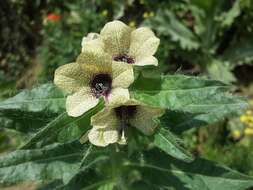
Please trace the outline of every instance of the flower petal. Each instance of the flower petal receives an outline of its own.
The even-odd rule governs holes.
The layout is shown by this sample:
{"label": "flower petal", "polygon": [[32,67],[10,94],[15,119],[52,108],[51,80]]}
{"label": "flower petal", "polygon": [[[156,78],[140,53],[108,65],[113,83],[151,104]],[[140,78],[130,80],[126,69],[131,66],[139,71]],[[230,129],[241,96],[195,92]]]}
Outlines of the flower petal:
{"label": "flower petal", "polygon": [[86,74],[85,76],[85,74],[77,63],[72,63],[64,65],[56,69],[54,77],[54,83],[59,87],[62,89],[63,89],[70,93],[76,92],[82,88],[83,87],[88,85],[88,79]]}
{"label": "flower petal", "polygon": [[93,127],[94,128],[107,128],[113,126],[119,126],[120,124],[120,122],[116,116],[116,114],[114,110],[112,109],[105,108],[93,116],[91,118],[91,124]]}
{"label": "flower petal", "polygon": [[97,74],[111,74],[112,72],[112,61],[110,56],[104,52],[103,51],[102,49],[96,48],[87,48],[79,55],[77,59],[77,63],[79,64],[90,80]]}
{"label": "flower petal", "polygon": [[150,106],[137,106],[137,111],[134,117],[135,118],[130,119],[130,124],[137,128],[138,129],[143,133],[146,135],[150,135],[153,134],[154,130],[157,126],[157,124],[152,120],[156,117],[157,117],[161,116],[164,112],[164,110],[163,109],[148,107]]}
{"label": "flower petal", "polygon": [[93,144],[97,146],[101,146],[104,147],[110,144],[115,143],[117,142],[119,138],[119,134],[117,130],[115,128],[111,127],[112,128],[98,128],[100,129],[92,128],[90,131],[88,135],[89,141]]}
{"label": "flower petal", "polygon": [[69,116],[76,117],[81,116],[81,115],[97,105],[99,101],[100,100],[94,97],[90,94],[89,88],[82,88],[82,89],[72,95],[68,96],[66,100],[66,110]]}
{"label": "flower petal", "polygon": [[156,51],[159,45],[160,41],[149,28],[143,27],[142,27],[135,30],[131,33],[131,40],[129,52],[129,55],[133,57],[138,61],[143,58],[153,56]]}
{"label": "flower petal", "polygon": [[112,87],[117,88],[115,87],[128,88],[134,81],[134,76],[133,67],[130,65],[125,63],[117,62],[113,61],[112,66],[112,72],[113,78]]}
{"label": "flower petal", "polygon": [[130,95],[128,89],[120,88],[113,88],[110,94],[107,99],[107,103],[106,101],[107,106],[111,108],[115,108],[116,107],[124,104],[129,101],[130,97]]}
{"label": "flower petal", "polygon": [[103,48],[103,44],[101,40],[98,40],[99,36],[99,34],[97,33],[88,33],[88,35],[83,37],[81,45],[82,47],[82,52],[89,46],[97,46],[97,47],[101,46],[101,48]]}
{"label": "flower petal", "polygon": [[104,135],[103,133],[104,137],[104,141],[109,144],[116,143],[119,139],[119,133],[117,129],[118,126],[112,126],[112,127],[104,129],[103,129],[104,131]]}
{"label": "flower petal", "polygon": [[139,66],[152,65],[157,66],[158,65],[158,61],[154,56],[150,56],[139,60],[138,62],[138,60],[133,64]]}
{"label": "flower petal", "polygon": [[125,54],[127,53],[130,45],[130,37],[132,29],[122,22],[120,21],[114,21],[107,23],[101,31],[100,35],[104,42],[105,47],[105,51],[114,56],[116,55]]}
{"label": "flower petal", "polygon": [[103,130],[99,129],[92,128],[94,129],[91,129],[88,135],[88,138],[91,143],[97,146],[101,146],[104,147],[108,145],[109,144],[105,142],[103,135]]}

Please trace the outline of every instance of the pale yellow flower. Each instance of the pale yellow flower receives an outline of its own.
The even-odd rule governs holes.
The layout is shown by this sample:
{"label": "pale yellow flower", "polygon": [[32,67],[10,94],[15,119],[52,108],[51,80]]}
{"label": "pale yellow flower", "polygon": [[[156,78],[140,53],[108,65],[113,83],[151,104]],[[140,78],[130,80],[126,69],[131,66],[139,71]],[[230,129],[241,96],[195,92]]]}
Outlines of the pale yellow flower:
{"label": "pale yellow flower", "polygon": [[134,127],[141,131],[144,135],[149,135],[153,134],[155,129],[158,125],[152,120],[155,118],[160,116],[164,113],[164,109],[156,108],[141,104],[133,100],[126,100],[116,106],[109,106],[105,108],[99,112],[91,118],[91,123],[93,127],[88,134],[88,138],[91,143],[97,146],[106,146],[113,143],[125,144],[126,142],[125,131],[130,127]]}
{"label": "pale yellow flower", "polygon": [[105,17],[108,16],[108,9],[107,11],[106,9],[102,11],[101,14],[101,15]]}
{"label": "pale yellow flower", "polygon": [[74,117],[78,117],[98,104],[100,97],[104,97],[106,104],[112,104],[112,105],[121,101],[122,97],[125,99],[129,99],[129,93],[128,88],[130,84],[134,81],[133,69],[130,65],[122,64],[112,61],[111,57],[103,51],[100,41],[97,39],[90,42],[88,42],[82,52],[78,57],[76,63],[72,63],[64,65],[58,68],[55,73],[54,83],[59,87],[72,94],[67,97],[66,102],[66,110],[69,115]]}
{"label": "pale yellow flower", "polygon": [[136,22],[135,21],[130,21],[128,24],[131,28],[135,28],[136,26]]}
{"label": "pale yellow flower", "polygon": [[241,136],[241,131],[239,130],[233,130],[232,133],[233,138],[235,139],[239,139]]}
{"label": "pale yellow flower", "polygon": [[[82,52],[83,52],[86,46],[86,45],[90,45],[91,43],[91,46],[94,42],[96,45],[98,45],[98,43],[102,43],[98,40],[97,40],[99,36],[99,34],[97,33],[88,33],[88,35],[83,37],[81,44],[82,48]],[[100,46],[103,46],[103,44],[100,44]],[[96,44],[95,42],[96,40],[97,42]]]}
{"label": "pale yellow flower", "polygon": [[244,134],[247,135],[253,135],[253,129],[251,128],[245,128],[244,130]]}
{"label": "pale yellow flower", "polygon": [[160,41],[150,29],[146,27],[142,27],[135,29],[132,28],[120,21],[113,21],[106,24],[100,32],[100,36],[104,44],[104,51],[110,55],[114,61],[135,65],[141,66],[150,65],[158,65],[158,60],[153,56],[157,50],[159,45]]}
{"label": "pale yellow flower", "polygon": [[148,18],[149,17],[149,13],[148,12],[144,12],[143,14],[143,18]]}

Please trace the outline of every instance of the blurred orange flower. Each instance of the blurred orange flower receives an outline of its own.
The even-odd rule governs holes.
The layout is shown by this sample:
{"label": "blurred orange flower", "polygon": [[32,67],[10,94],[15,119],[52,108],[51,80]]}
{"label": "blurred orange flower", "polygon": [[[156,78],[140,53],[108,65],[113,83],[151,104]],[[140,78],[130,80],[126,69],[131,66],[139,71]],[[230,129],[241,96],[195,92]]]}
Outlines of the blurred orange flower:
{"label": "blurred orange flower", "polygon": [[56,21],[60,20],[61,16],[57,14],[53,13],[49,13],[46,18],[48,20],[52,21]]}

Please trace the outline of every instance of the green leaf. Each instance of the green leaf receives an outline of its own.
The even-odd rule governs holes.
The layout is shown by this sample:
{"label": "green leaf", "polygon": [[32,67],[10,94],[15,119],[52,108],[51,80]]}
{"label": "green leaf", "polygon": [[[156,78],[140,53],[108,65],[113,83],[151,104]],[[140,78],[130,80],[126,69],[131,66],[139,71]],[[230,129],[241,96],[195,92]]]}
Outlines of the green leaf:
{"label": "green leaf", "polygon": [[170,11],[166,9],[167,10],[159,10],[156,14],[156,16],[145,23],[143,23],[151,27],[158,32],[158,34],[166,36],[170,36],[173,42],[174,41],[179,42],[181,47],[184,49],[188,49],[189,50],[194,49],[198,49],[199,45],[198,39],[197,38],[191,30],[187,28],[184,24],[177,19],[173,12]]}
{"label": "green leaf", "polygon": [[160,128],[159,131],[156,132],[154,138],[154,145],[164,151],[171,156],[184,161],[186,162],[190,162],[194,160],[191,154],[183,148],[180,144],[182,144],[181,140],[172,134],[168,129]]}
{"label": "green leaf", "polygon": [[235,82],[235,80],[236,80],[234,76],[230,70],[231,70],[231,65],[230,67],[229,62],[225,62],[221,60],[217,59],[211,59],[209,63],[207,65],[207,71],[211,78],[216,80],[220,80],[225,82],[228,83]]}
{"label": "green leaf", "polygon": [[228,11],[222,14],[219,19],[221,23],[221,26],[226,27],[228,27],[232,25],[235,19],[236,18],[240,15],[241,11],[241,7],[240,4],[241,0],[236,0],[233,4],[232,8]]}
{"label": "green leaf", "polygon": [[68,183],[57,188],[60,189],[70,190],[75,189],[82,189],[84,190],[93,189],[95,190],[101,188],[114,186],[113,181],[108,175],[102,175],[97,173],[101,172],[101,167],[98,166],[106,166],[107,169],[110,162],[111,157],[110,159],[109,153],[106,148],[102,148],[93,147],[91,144],[85,153],[83,158],[81,162],[81,166],[79,171],[70,179]]}
{"label": "green leaf", "polygon": [[[60,115],[35,134],[23,145],[19,148],[24,149],[32,148],[37,145],[35,144],[46,139],[47,140],[55,140],[58,136],[60,139],[60,141],[64,141],[72,139],[79,138],[82,134],[83,133],[89,129],[90,125],[90,119],[92,115],[93,115],[101,109],[102,109],[104,105],[103,101],[100,101],[100,102],[97,106],[83,114],[82,116],[76,117],[71,117],[65,112]],[[77,127],[81,127],[84,128],[73,135],[62,131],[67,130],[67,128],[71,126],[73,127],[73,125]]]}
{"label": "green leaf", "polygon": [[252,63],[253,59],[253,37],[251,36],[239,40],[235,41],[234,41],[224,53],[222,57],[223,60],[230,62],[232,67],[234,67],[237,65],[243,64],[246,63]]}
{"label": "green leaf", "polygon": [[244,99],[239,97],[235,97],[227,93],[229,86],[223,83],[218,81],[195,77],[180,75],[166,75],[159,78],[155,77],[154,78],[148,77],[144,77],[141,73],[133,85],[131,87],[131,94],[135,99],[147,104],[151,106],[160,107],[166,108],[171,110],[178,111],[193,113],[207,113],[219,111],[223,109],[228,113],[232,113],[238,110],[244,109],[247,105]]}
{"label": "green leaf", "polygon": [[189,190],[232,190],[243,190],[253,186],[253,178],[239,173],[228,168],[213,162],[202,159],[197,159],[190,163],[186,163],[169,157],[161,151],[155,150],[147,151],[140,160],[140,162],[136,162],[136,158],[133,158],[133,162],[125,163],[125,165],[134,169],[139,168],[140,175],[142,176],[142,179],[132,185],[134,186],[140,184],[145,185],[151,189],[157,190],[162,189]]}
{"label": "green leaf", "polygon": [[40,149],[28,150],[18,150],[8,154],[0,157],[0,183],[4,184],[11,183],[15,183],[23,181],[38,181],[44,183],[51,180],[56,179],[63,181],[63,183],[67,183],[71,178],[78,170],[80,166],[80,161],[82,157],[83,151],[88,148],[82,145],[77,141],[63,144],[56,144],[50,145]]}
{"label": "green leaf", "polygon": [[201,1],[203,0],[192,0],[190,4],[191,6],[196,7],[201,14],[193,14],[194,16],[198,15],[195,17],[196,21],[197,21],[195,26],[194,27],[196,31],[200,40],[202,50],[207,53],[211,53],[214,54],[219,42],[217,42],[218,34],[220,30],[221,26],[221,24],[217,19],[225,11],[227,6],[228,6],[228,2],[224,0],[216,1],[218,0]]}
{"label": "green leaf", "polygon": [[[23,132],[34,132],[38,129],[44,125],[61,112],[65,111],[65,98],[63,93],[57,88],[52,84],[45,84],[30,90],[26,90],[21,92],[13,97],[0,102],[0,116],[4,117],[10,120],[14,125],[6,127]],[[0,126],[5,128],[5,125]]]}
{"label": "green leaf", "polygon": [[50,84],[45,84],[35,88],[31,90],[25,90],[15,96],[4,101],[0,103],[0,113],[4,113],[6,111],[15,112],[16,114],[19,110],[19,112],[38,113],[56,114],[65,110],[65,98],[63,93],[56,87],[53,84],[49,83]]}
{"label": "green leaf", "polygon": [[160,122],[162,126],[169,128],[173,133],[180,134],[187,130],[191,129],[192,128],[206,126],[210,124],[212,124],[221,120],[224,119],[224,116],[228,116],[230,114],[229,110],[220,109],[215,112],[203,113],[192,113],[182,112],[167,110],[165,114],[160,118]]}

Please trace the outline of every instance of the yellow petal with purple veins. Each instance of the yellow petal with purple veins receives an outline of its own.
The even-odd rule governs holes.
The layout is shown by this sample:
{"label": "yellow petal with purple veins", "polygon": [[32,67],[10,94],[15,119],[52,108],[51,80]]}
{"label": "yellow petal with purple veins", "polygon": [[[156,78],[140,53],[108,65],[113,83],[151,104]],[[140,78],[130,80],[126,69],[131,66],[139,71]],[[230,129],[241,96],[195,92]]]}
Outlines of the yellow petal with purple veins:
{"label": "yellow petal with purple veins", "polygon": [[66,100],[66,110],[69,116],[76,117],[81,116],[81,115],[97,105],[99,101],[100,100],[94,97],[93,97],[89,91],[91,89],[87,88],[82,88],[82,89],[72,95],[68,96]]}
{"label": "yellow petal with purple veins", "polygon": [[129,91],[128,89],[120,88],[113,88],[110,94],[107,98],[108,101],[106,101],[106,106],[110,107],[110,108],[119,106],[120,105],[125,104],[128,100],[129,102],[130,96]]}
{"label": "yellow petal with purple veins", "polygon": [[112,61],[110,56],[102,51],[101,49],[89,48],[91,49],[86,49],[78,56],[77,61],[77,62],[81,67],[86,74],[89,75],[90,80],[94,75],[99,74],[104,74],[102,73],[108,74],[112,73]]}
{"label": "yellow petal with purple veins", "polygon": [[56,69],[54,79],[54,83],[60,88],[70,93],[76,92],[82,88],[86,86],[88,86],[89,77],[85,74],[77,63],[72,63],[64,65]]}
{"label": "yellow petal with purple veins", "polygon": [[97,146],[99,146],[104,147],[108,145],[109,144],[105,142],[103,134],[103,130],[99,129],[92,128],[94,129],[91,129],[88,135],[88,138],[91,143]]}
{"label": "yellow petal with purple veins", "polygon": [[100,35],[103,40],[105,47],[105,51],[109,53],[111,56],[115,56],[120,54],[124,54],[127,53],[130,46],[130,36],[132,29],[121,21],[113,21],[106,24],[101,31]]}
{"label": "yellow petal with purple veins", "polygon": [[148,56],[150,57],[146,57],[138,60],[138,58],[136,61],[134,65],[141,66],[152,65],[157,66],[158,64],[158,60],[153,56]]}
{"label": "yellow petal with purple veins", "polygon": [[104,109],[99,112],[93,116],[92,116],[91,120],[91,124],[93,127],[94,128],[107,128],[113,126],[118,126],[120,123],[116,116],[116,115],[113,109],[104,108]]}
{"label": "yellow petal with purple veins", "polygon": [[140,61],[140,60],[151,56],[155,54],[159,45],[160,41],[150,29],[145,27],[142,27],[135,30],[131,33],[131,40],[129,52],[129,56],[131,56],[135,58],[135,63]]}
{"label": "yellow petal with purple veins", "polygon": [[131,65],[125,63],[117,62],[113,61],[112,66],[112,74],[113,76],[112,87],[117,88],[115,87],[128,88],[134,81],[134,74],[133,69]]}
{"label": "yellow petal with purple veins", "polygon": [[86,44],[91,44],[89,43],[93,41],[94,43],[94,40],[99,38],[99,34],[97,33],[88,33],[88,35],[84,37],[83,37],[81,45],[82,47],[82,52],[83,52],[86,46]]}
{"label": "yellow petal with purple veins", "polygon": [[135,127],[139,130],[146,135],[150,135],[154,133],[154,131],[157,126],[157,125],[153,120],[154,118],[162,116],[164,114],[164,110],[159,108],[154,108],[147,106],[137,106],[137,110],[136,113],[133,118],[130,119],[130,121],[131,125]]}
{"label": "yellow petal with purple veins", "polygon": [[118,126],[113,126],[109,127],[105,129],[103,129],[103,133],[104,141],[108,144],[116,143],[119,139],[119,133],[117,129]]}

